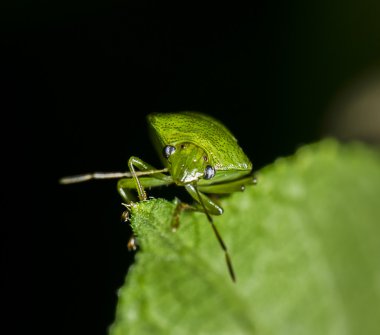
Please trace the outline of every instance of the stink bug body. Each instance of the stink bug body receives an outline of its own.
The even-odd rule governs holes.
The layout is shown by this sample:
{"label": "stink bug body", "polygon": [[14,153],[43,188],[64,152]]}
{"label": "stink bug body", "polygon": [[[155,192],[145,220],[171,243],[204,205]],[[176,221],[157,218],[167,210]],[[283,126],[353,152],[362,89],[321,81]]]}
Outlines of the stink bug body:
{"label": "stink bug body", "polygon": [[235,282],[235,276],[227,249],[214,223],[211,215],[219,215],[223,214],[223,209],[206,194],[227,194],[244,190],[245,186],[256,182],[252,174],[252,164],[238,144],[236,139],[224,125],[212,117],[196,112],[180,112],[178,113],[154,113],[147,116],[152,140],[160,156],[165,168],[158,170],[137,157],[131,156],[128,162],[129,172],[119,173],[95,173],[63,178],[60,183],[69,184],[94,179],[120,178],[117,185],[118,190],[125,203],[131,202],[132,197],[131,190],[136,190],[140,200],[147,200],[145,189],[165,185],[174,184],[184,187],[195,201],[195,209],[205,213],[220,244],[225,253],[227,264],[231,277]]}

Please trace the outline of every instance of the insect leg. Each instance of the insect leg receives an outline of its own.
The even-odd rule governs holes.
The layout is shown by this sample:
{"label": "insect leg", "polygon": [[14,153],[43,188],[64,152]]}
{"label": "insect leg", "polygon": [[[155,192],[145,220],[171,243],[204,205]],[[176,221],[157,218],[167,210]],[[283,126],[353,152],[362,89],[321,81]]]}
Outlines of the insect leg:
{"label": "insect leg", "polygon": [[[171,184],[172,180],[170,176],[166,176],[159,172],[151,174],[151,176],[144,176],[139,178],[138,180],[142,188],[143,187],[149,187],[147,188]],[[132,178],[124,178],[119,180],[117,184],[117,188],[119,193],[122,198],[127,204],[133,201],[135,197],[131,190],[136,188],[135,180]],[[137,242],[136,235],[132,234],[128,242],[128,250],[137,250]],[[123,212],[122,219],[123,221],[127,221],[129,218],[129,209],[125,209],[127,210]],[[161,178],[165,177],[165,179],[158,179],[156,175],[162,175]]]}
{"label": "insect leg", "polygon": [[[156,170],[154,167],[148,164],[139,158],[134,156],[132,156],[128,161],[128,166],[132,175],[135,184],[135,188],[137,189],[139,200],[146,200],[147,198],[146,193],[141,183],[135,170],[135,167],[142,171],[149,170],[153,171]],[[154,176],[157,179],[167,182],[170,177],[162,173],[153,174]]]}
{"label": "insect leg", "polygon": [[[136,189],[136,185],[133,178],[123,178],[118,181],[117,185],[117,189],[120,195],[125,202],[129,203],[134,200],[134,196],[130,190]],[[170,176],[166,176],[165,180],[161,179],[157,179],[155,176],[149,177],[144,176],[138,179],[140,183],[143,188],[148,188],[167,185],[173,182]]]}
{"label": "insect leg", "polygon": [[171,228],[172,226],[172,231],[175,232],[179,227],[179,221],[181,213],[186,210],[197,210],[196,208],[186,203],[182,202],[177,198],[175,198],[175,200],[176,206],[173,214]]}
{"label": "insect leg", "polygon": [[255,184],[257,183],[256,178],[252,175],[250,175],[237,180],[216,184],[204,185],[198,185],[198,191],[213,194],[228,194],[241,191],[244,191],[246,186],[250,185]]}
{"label": "insect leg", "polygon": [[223,214],[223,209],[211,200],[209,197],[202,193],[198,191],[197,190],[194,185],[188,184],[184,186],[187,191],[196,202],[201,205],[200,199],[202,199],[203,205],[203,206],[198,207],[199,211],[205,211],[205,210],[209,213],[213,215],[219,215]]}

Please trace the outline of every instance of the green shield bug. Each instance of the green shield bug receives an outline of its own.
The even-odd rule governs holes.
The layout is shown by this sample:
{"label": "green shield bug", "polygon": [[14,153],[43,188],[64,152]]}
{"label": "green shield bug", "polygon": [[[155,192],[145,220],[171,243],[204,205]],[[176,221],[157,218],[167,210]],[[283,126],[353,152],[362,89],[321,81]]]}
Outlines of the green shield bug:
{"label": "green shield bug", "polygon": [[148,199],[144,188],[173,184],[184,187],[195,201],[195,205],[191,206],[179,203],[178,214],[182,209],[189,208],[204,212],[224,253],[231,278],[235,282],[235,275],[227,248],[220,235],[214,223],[211,215],[219,215],[223,214],[223,209],[206,194],[227,194],[244,190],[245,186],[257,182],[252,173],[252,164],[238,144],[236,139],[226,127],[216,119],[201,113],[188,111],[175,113],[154,113],[147,116],[152,140],[160,156],[165,168],[159,170],[148,164],[139,158],[132,156],[128,162],[129,172],[94,173],[62,178],[60,182],[65,185],[95,179],[119,178],[117,186],[119,193],[126,203],[131,202],[132,197],[131,190],[136,190],[140,201]]}

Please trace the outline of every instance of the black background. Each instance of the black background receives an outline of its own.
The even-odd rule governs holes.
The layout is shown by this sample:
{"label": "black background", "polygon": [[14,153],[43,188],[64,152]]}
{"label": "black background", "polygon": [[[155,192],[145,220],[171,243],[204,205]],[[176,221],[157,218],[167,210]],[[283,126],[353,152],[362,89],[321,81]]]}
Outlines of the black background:
{"label": "black background", "polygon": [[133,256],[126,248],[130,228],[119,221],[122,207],[113,181],[101,181],[78,185],[62,186],[57,183],[61,176],[96,171],[125,171],[128,157],[133,154],[159,167],[159,160],[149,140],[145,116],[152,112],[195,110],[217,117],[232,131],[257,169],[274,161],[277,157],[291,154],[300,145],[317,140],[323,136],[327,110],[337,93],[353,78],[379,65],[380,53],[379,5],[369,0],[361,1],[359,6],[353,1],[326,1],[255,2],[243,7],[220,4],[206,8],[204,3],[173,4],[148,1],[44,1],[3,3],[1,29],[2,136],[4,180],[3,197],[4,218],[1,225],[2,255],[2,298],[6,311],[3,328],[10,326],[15,334],[24,326],[52,334],[104,334],[114,315],[117,288],[121,286]]}

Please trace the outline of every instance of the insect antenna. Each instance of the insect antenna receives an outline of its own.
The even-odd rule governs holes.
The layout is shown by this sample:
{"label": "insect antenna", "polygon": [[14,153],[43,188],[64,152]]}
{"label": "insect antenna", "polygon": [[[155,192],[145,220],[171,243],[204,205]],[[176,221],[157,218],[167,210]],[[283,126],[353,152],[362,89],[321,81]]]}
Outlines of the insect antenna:
{"label": "insect antenna", "polygon": [[231,260],[226,246],[221,236],[214,223],[212,218],[208,212],[200,195],[198,190],[197,185],[194,185],[199,201],[211,226],[218,241],[225,254],[225,257],[229,273],[231,278],[233,282],[236,282],[235,272],[234,272]]}
{"label": "insect antenna", "polygon": [[[96,172],[92,173],[70,176],[61,178],[59,181],[60,184],[70,184],[79,183],[91,180],[98,179],[108,179],[125,178],[125,177],[129,178],[133,177],[132,172]],[[137,176],[149,175],[159,173],[163,173],[168,171],[168,168],[158,170],[136,171],[135,174]]]}

